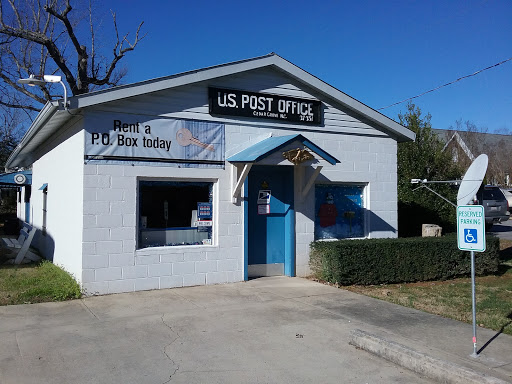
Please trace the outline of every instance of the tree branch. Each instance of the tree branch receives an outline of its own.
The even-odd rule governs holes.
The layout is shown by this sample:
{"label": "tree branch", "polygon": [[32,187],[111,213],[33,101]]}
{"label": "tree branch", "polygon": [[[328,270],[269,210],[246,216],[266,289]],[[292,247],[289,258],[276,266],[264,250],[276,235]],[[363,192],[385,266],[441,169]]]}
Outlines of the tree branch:
{"label": "tree branch", "polygon": [[[140,31],[144,23],[145,22],[141,22],[138,26],[133,44],[129,42],[127,33],[120,41],[117,25],[116,18],[116,14],[112,12],[114,24],[115,32],[116,30],[117,41],[115,45],[113,50],[114,58],[110,64],[103,79],[92,77],[88,78],[88,80],[91,84],[98,85],[103,85],[108,84],[111,76],[118,62],[123,58],[126,53],[134,50],[137,45],[147,34],[139,38]],[[128,47],[123,48],[125,41],[128,45]]]}
{"label": "tree branch", "polygon": [[[32,105],[32,101],[43,104],[53,97],[52,92],[54,85],[46,85],[33,88],[16,83],[18,79],[26,77],[31,74],[39,75],[60,72],[73,95],[87,93],[92,86],[116,85],[127,71],[118,68],[120,60],[129,52],[133,51],[141,40],[147,35],[141,33],[143,24],[139,24],[133,39],[129,39],[129,34],[120,35],[115,13],[112,13],[116,40],[113,49],[113,57],[106,59],[101,55],[96,39],[98,33],[97,18],[93,13],[93,0],[85,1],[78,6],[70,0],[1,0],[0,8],[0,110],[23,108],[27,114],[38,109]],[[90,33],[90,40],[86,45],[82,42],[84,36],[87,41],[87,35],[82,28],[85,17],[75,20],[75,15],[87,10]]]}
{"label": "tree branch", "polygon": [[35,94],[28,91],[23,87],[18,85],[18,83],[14,82],[8,77],[3,73],[0,72],[0,78],[6,83],[17,90],[18,91],[31,98],[40,103],[45,104],[46,100],[40,97]]}
{"label": "tree branch", "polygon": [[10,103],[0,100],[0,105],[10,108],[17,109],[27,110],[27,109],[31,111],[38,112],[41,110],[31,105],[23,105]]}
{"label": "tree branch", "polygon": [[86,53],[82,52],[82,48],[75,34],[72,26],[67,15],[72,9],[69,0],[66,0],[66,7],[62,13],[63,14],[59,14],[52,6],[45,5],[44,10],[62,22],[64,25],[77,53]]}

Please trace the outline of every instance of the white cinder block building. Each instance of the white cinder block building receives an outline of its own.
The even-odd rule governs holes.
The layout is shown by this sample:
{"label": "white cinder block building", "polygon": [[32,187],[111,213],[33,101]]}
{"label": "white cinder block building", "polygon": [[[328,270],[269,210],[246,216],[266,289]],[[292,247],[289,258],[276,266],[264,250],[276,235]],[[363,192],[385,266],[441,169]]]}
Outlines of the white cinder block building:
{"label": "white cinder block building", "polygon": [[252,276],[273,275],[304,276],[309,273],[309,243],[321,239],[397,237],[397,142],[414,140],[412,132],[275,54],[265,56],[100,91],[70,98],[68,110],[58,101],[47,103],[7,162],[8,169],[32,169],[31,186],[23,186],[18,210],[20,219],[29,221],[39,231],[35,242],[42,254],[74,275],[89,295],[243,281]]}

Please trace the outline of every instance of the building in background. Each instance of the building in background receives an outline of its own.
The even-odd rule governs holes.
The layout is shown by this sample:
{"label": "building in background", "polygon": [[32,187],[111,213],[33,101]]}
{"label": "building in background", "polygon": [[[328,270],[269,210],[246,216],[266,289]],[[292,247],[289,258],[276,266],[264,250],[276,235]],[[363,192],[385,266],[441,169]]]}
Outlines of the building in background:
{"label": "building in background", "polygon": [[488,184],[504,186],[511,186],[512,164],[512,158],[509,153],[512,146],[512,135],[500,134],[493,134],[473,131],[455,130],[447,130],[435,129],[434,131],[445,145],[443,150],[448,151],[452,154],[453,161],[459,164],[463,170],[467,169],[475,158],[482,153],[486,153],[489,159],[489,164],[486,176]]}

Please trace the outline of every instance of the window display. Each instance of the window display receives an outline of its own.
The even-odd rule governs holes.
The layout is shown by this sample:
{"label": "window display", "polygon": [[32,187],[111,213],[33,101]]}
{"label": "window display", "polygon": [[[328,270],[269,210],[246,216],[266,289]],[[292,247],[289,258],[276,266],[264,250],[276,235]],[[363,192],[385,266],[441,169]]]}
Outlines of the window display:
{"label": "window display", "polygon": [[139,248],[162,246],[195,245],[206,245],[212,243],[212,220],[213,182],[184,182],[162,181],[139,181]]}
{"label": "window display", "polygon": [[315,187],[315,240],[326,239],[333,239],[356,238],[364,237],[365,233],[364,226],[364,186],[358,185],[326,184],[317,184]]}

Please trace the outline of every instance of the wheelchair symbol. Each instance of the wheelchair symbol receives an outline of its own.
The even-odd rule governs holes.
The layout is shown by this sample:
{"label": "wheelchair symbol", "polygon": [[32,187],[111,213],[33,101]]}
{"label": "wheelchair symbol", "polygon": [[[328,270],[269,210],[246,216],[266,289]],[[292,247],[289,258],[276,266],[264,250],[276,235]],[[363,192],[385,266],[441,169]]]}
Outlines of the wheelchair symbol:
{"label": "wheelchair symbol", "polygon": [[464,229],[464,239],[466,243],[477,243],[477,229]]}

